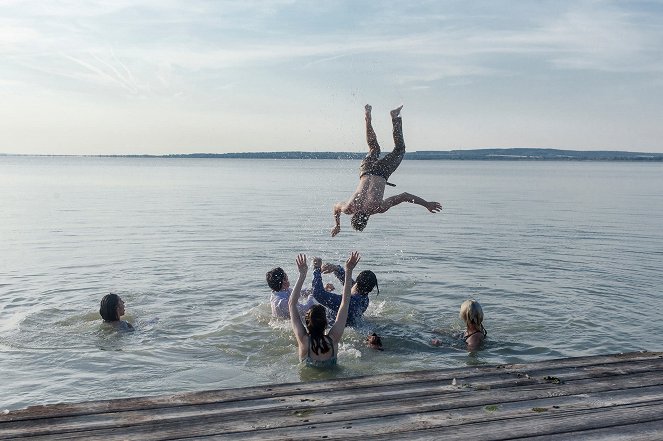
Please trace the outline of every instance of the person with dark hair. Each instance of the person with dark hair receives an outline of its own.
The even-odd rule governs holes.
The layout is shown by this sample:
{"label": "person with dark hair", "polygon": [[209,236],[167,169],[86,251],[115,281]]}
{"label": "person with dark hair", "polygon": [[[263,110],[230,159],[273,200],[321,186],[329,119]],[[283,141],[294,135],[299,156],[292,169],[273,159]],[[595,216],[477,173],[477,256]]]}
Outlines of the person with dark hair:
{"label": "person with dark hair", "polygon": [[[270,296],[270,300],[272,316],[276,318],[289,319],[290,317],[288,302],[292,291],[287,274],[281,267],[276,267],[266,273],[266,281],[272,292]],[[303,315],[316,303],[310,295],[310,289],[306,292],[309,297],[305,303],[298,303],[299,314]]]}
{"label": "person with dark hair", "polygon": [[113,325],[117,330],[133,331],[134,329],[132,325],[126,321],[120,319],[125,313],[125,303],[117,294],[111,293],[103,297],[100,303],[100,308],[99,312],[104,322]]}
{"label": "person with dark hair", "polygon": [[329,332],[325,333],[328,325],[325,308],[321,305],[313,305],[306,314],[305,325],[299,316],[297,307],[302,286],[308,271],[307,259],[305,254],[299,254],[296,259],[299,275],[289,300],[289,307],[293,331],[298,343],[298,353],[300,361],[311,367],[323,368],[335,366],[337,361],[338,346],[344,331],[348,313],[351,288],[352,272],[360,258],[359,252],[352,252],[345,264],[345,281],[341,304],[336,315],[336,319]]}
{"label": "person with dark hair", "polygon": [[396,186],[388,182],[389,177],[399,166],[405,154],[405,147],[402,130],[402,121],[400,116],[401,106],[391,111],[395,148],[383,158],[379,158],[381,150],[372,126],[371,113],[371,106],[367,104],[365,108],[366,131],[369,150],[360,167],[360,181],[354,193],[347,202],[337,202],[333,208],[335,224],[331,232],[332,237],[337,235],[341,230],[340,221],[341,213],[352,215],[351,224],[355,230],[363,231],[371,215],[385,212],[394,206],[404,202],[408,202],[423,206],[432,213],[440,212],[443,206],[438,202],[429,202],[418,196],[408,193],[403,193],[383,199],[386,185]]}
{"label": "person with dark hair", "polygon": [[[348,317],[346,325],[353,327],[357,326],[363,315],[369,305],[369,298],[368,294],[376,287],[379,295],[379,288],[376,275],[371,270],[365,270],[358,274],[356,281],[351,279],[351,293]],[[318,302],[329,309],[332,314],[336,314],[340,307],[342,300],[342,296],[324,289],[322,279],[322,273],[328,274],[332,273],[338,278],[341,283],[345,283],[345,272],[342,266],[326,263],[323,267],[321,258],[317,257],[313,259],[313,270],[312,297]]]}

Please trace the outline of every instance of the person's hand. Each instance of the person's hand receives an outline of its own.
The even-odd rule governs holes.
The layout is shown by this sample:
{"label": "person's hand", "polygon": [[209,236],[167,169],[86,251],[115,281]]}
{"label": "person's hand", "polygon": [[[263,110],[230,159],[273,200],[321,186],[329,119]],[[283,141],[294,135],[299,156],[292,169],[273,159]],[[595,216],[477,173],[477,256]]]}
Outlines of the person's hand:
{"label": "person's hand", "polygon": [[338,266],[329,262],[322,265],[321,269],[324,274],[335,273],[338,268]]}
{"label": "person's hand", "polygon": [[302,276],[306,276],[308,269],[307,259],[306,255],[302,253],[303,254],[299,254],[296,258],[296,264],[298,268],[301,277]]}
{"label": "person's hand", "polygon": [[340,231],[341,229],[340,225],[336,225],[331,231],[331,236],[333,237],[337,235]]}
{"label": "person's hand", "polygon": [[321,269],[322,263],[322,259],[318,257],[314,257],[313,260],[313,266],[314,270],[317,269]]}
{"label": "person's hand", "polygon": [[432,213],[436,213],[442,210],[442,205],[438,202],[427,202],[426,204],[426,208]]}
{"label": "person's hand", "polygon": [[359,252],[355,251],[353,251],[350,255],[346,262],[345,266],[346,272],[353,270],[361,258]]}

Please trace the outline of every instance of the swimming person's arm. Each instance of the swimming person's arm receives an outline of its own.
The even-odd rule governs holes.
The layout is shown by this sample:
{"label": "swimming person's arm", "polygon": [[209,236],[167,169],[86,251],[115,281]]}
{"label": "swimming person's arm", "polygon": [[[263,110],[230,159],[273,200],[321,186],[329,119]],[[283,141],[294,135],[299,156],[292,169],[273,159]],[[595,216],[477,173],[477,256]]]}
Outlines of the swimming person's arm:
{"label": "swimming person's arm", "polygon": [[[325,263],[322,268],[322,272],[326,274],[333,273],[337,278],[340,282],[344,284],[345,278],[345,272],[342,266],[329,263]],[[352,285],[354,285],[354,280],[352,280]]]}
{"label": "swimming person's arm", "polygon": [[436,213],[441,211],[442,207],[440,203],[432,201],[431,202],[427,201],[420,197],[406,192],[405,192],[398,195],[392,196],[384,200],[378,209],[377,213],[384,213],[392,207],[399,204],[404,202],[408,202],[423,206],[427,209],[432,213]]}
{"label": "swimming person's arm", "polygon": [[342,296],[337,294],[328,292],[324,289],[318,292],[314,291],[312,295],[317,302],[333,311],[338,311],[340,307],[342,300]]}
{"label": "swimming person's arm", "polygon": [[341,203],[336,203],[333,208],[333,213],[335,222],[335,226],[333,228],[331,232],[331,236],[333,237],[337,235],[340,231],[341,229],[341,224],[340,219],[343,206],[343,204]]}
{"label": "swimming person's arm", "polygon": [[311,294],[314,295],[319,293],[326,292],[323,284],[321,272],[322,260],[317,257],[313,259],[313,272],[312,287],[311,285],[312,290]]}
{"label": "swimming person's arm", "polygon": [[354,194],[352,199],[346,202],[338,202],[334,204],[333,211],[334,218],[335,224],[331,232],[332,238],[339,233],[341,229],[341,222],[340,224],[341,213],[350,214],[354,214]]}
{"label": "swimming person's arm", "polygon": [[296,263],[299,271],[299,275],[294,288],[290,296],[288,304],[293,331],[298,342],[299,348],[305,345],[306,337],[307,333],[298,312],[298,302],[302,286],[307,275],[308,267],[305,254],[299,254],[296,259]]}
{"label": "swimming person's arm", "polygon": [[351,294],[352,284],[351,282],[352,278],[352,271],[360,260],[360,256],[357,251],[353,251],[347,260],[345,266],[345,280],[343,294],[341,304],[337,314],[335,322],[328,334],[337,344],[339,342],[342,336],[347,320]]}

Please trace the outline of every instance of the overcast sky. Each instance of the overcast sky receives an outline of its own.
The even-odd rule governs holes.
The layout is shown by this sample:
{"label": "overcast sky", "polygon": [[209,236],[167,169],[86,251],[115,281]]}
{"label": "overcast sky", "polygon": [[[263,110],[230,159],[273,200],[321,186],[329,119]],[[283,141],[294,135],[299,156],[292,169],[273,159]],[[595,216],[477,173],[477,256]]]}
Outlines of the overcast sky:
{"label": "overcast sky", "polygon": [[0,153],[69,154],[159,154],[205,152],[365,150],[363,105],[373,104],[375,128],[384,150],[391,148],[389,110],[402,103],[406,145],[410,151],[516,147],[663,152],[663,1],[514,1],[422,0],[398,1],[172,1],[168,0],[42,1],[0,0]]}

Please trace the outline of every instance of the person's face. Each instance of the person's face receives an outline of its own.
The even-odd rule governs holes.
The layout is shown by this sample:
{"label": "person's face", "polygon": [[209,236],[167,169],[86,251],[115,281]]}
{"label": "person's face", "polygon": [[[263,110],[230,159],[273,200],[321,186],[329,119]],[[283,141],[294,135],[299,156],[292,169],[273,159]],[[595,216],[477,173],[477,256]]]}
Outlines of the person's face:
{"label": "person's face", "polygon": [[125,313],[125,304],[124,302],[120,297],[117,308],[118,317],[122,317]]}
{"label": "person's face", "polygon": [[282,284],[282,286],[281,290],[285,290],[289,288],[290,286],[289,280],[287,274],[285,274],[284,277]]}

